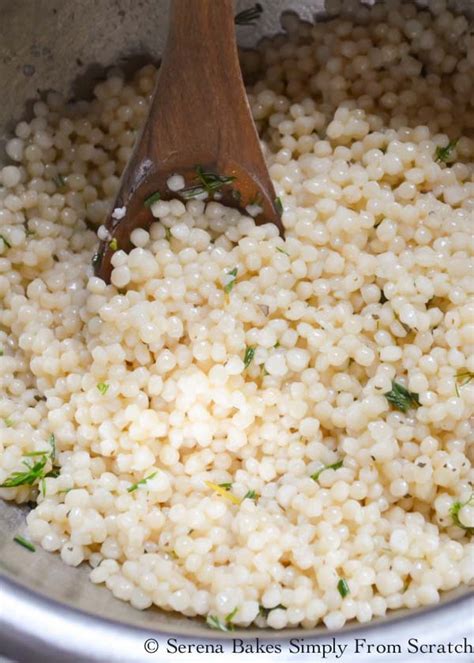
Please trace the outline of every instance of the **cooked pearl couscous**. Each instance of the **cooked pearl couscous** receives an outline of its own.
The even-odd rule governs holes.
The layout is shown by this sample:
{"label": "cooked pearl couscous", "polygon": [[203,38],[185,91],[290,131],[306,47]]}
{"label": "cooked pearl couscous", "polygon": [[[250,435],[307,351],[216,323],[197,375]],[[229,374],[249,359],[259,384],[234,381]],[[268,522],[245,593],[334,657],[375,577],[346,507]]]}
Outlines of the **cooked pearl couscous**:
{"label": "cooked pearl couscous", "polygon": [[[128,254],[116,247],[110,286],[94,276],[91,264],[98,230],[113,202],[120,176],[145,117],[157,73],[147,65],[128,83],[115,71],[96,87],[94,100],[67,105],[57,93],[34,105],[34,120],[19,123],[6,149],[12,163],[0,170],[0,323],[0,497],[20,503],[35,500],[24,536],[72,565],[89,564],[90,578],[140,610],[153,606],[207,619],[210,626],[312,627],[321,622],[334,630],[353,618],[364,623],[393,609],[437,603],[441,592],[472,581],[474,513],[471,418],[474,408],[474,316],[471,225],[474,220],[474,39],[465,18],[449,13],[443,0],[432,0],[429,11],[395,1],[370,8],[328,1],[329,23],[308,25],[286,16],[286,32],[242,58],[254,81],[248,95],[283,212],[285,240],[273,225],[256,226],[253,219],[210,199],[158,200],[152,204],[153,226],[132,232],[133,250]],[[170,198],[184,186],[179,172],[170,183]]]}

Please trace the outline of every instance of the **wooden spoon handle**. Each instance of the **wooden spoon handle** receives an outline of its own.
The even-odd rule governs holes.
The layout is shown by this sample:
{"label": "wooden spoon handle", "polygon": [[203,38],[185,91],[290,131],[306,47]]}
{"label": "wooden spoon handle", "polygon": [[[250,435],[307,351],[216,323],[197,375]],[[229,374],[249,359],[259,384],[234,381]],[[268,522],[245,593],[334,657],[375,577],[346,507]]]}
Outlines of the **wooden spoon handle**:
{"label": "wooden spoon handle", "polygon": [[148,125],[153,128],[155,143],[153,147],[161,168],[173,167],[173,161],[180,161],[180,154],[187,154],[191,160],[189,167],[205,161],[204,165],[217,164],[223,154],[235,154],[235,141],[241,142],[243,136],[238,137],[239,131],[245,131],[244,124],[254,130],[253,124],[241,122],[242,115],[250,112],[247,103],[238,59],[233,12],[234,4],[232,0],[172,0],[168,40],[159,73],[157,96]]}

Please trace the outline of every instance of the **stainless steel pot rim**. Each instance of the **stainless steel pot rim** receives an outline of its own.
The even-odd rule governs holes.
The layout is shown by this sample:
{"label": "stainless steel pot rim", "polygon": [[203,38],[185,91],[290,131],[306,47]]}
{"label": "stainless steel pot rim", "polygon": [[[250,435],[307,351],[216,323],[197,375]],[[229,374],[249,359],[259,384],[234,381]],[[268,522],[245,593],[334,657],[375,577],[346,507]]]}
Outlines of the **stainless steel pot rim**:
{"label": "stainless steel pot rim", "polygon": [[[395,611],[387,617],[377,619],[367,624],[352,624],[338,632],[291,629],[270,633],[253,628],[225,633],[209,631],[204,637],[201,629],[193,628],[193,619],[186,625],[170,625],[166,630],[145,628],[89,613],[28,589],[22,583],[0,575],[0,591],[3,607],[0,617],[0,632],[4,634],[3,641],[6,654],[14,655],[18,643],[25,649],[35,652],[35,660],[61,661],[102,660],[140,660],[145,656],[144,643],[149,637],[165,643],[172,637],[181,643],[217,643],[237,638],[249,641],[258,637],[261,641],[287,643],[292,638],[323,642],[335,637],[338,642],[349,642],[356,637],[362,636],[378,644],[403,642],[415,636],[421,642],[456,642],[470,633],[474,622],[474,591],[470,590],[445,602],[430,607],[413,610]],[[85,659],[77,657],[82,645]],[[160,661],[167,660],[160,654]],[[370,657],[370,661],[379,659]]]}

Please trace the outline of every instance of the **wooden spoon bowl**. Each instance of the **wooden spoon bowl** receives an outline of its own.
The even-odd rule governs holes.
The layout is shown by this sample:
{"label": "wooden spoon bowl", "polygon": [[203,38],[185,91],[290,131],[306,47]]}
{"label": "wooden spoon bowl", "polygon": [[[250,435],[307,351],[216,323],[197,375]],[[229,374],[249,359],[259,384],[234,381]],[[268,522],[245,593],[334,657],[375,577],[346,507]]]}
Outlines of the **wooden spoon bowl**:
{"label": "wooden spoon bowl", "polygon": [[[281,211],[264,159],[246,95],[238,58],[233,11],[233,0],[172,0],[168,37],[148,118],[123,174],[115,204],[105,224],[108,236],[101,241],[95,264],[95,273],[109,282],[112,254],[119,248],[127,251],[131,249],[130,234],[137,227],[147,228],[153,220],[149,203],[155,199],[179,198],[186,200],[194,196],[211,200],[216,196],[223,204],[243,209],[252,204],[256,223],[274,222],[282,234]],[[169,178],[177,174],[184,178],[185,188],[180,191],[171,191],[168,186]]]}

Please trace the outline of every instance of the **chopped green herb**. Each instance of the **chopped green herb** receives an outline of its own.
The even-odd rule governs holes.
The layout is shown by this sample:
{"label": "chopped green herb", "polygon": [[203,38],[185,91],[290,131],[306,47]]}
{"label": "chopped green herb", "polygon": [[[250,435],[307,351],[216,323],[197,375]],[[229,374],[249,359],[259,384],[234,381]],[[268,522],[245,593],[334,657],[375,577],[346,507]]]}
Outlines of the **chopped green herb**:
{"label": "chopped green herb", "polygon": [[107,392],[109,388],[109,386],[107,383],[101,382],[96,385],[96,386],[99,391],[102,394],[100,395],[105,395]]}
{"label": "chopped green herb", "polygon": [[253,360],[255,355],[256,349],[255,347],[249,346],[246,349],[244,357],[244,364],[245,368],[248,368]]}
{"label": "chopped green herb", "polygon": [[48,438],[48,442],[51,448],[50,457],[53,462],[56,456],[56,443],[55,436],[52,432]]}
{"label": "chopped green herb", "polygon": [[410,409],[417,408],[421,405],[419,399],[419,395],[408,390],[400,384],[392,380],[392,390],[384,394],[389,403],[396,409],[405,413]]}
{"label": "chopped green herb", "polygon": [[347,581],[343,578],[342,578],[338,581],[337,588],[342,598],[345,598],[350,592],[350,590]]}
{"label": "chopped green herb", "polygon": [[259,605],[259,613],[262,617],[267,618],[269,613],[273,610],[280,609],[286,610],[286,607],[281,604],[278,605],[272,608],[266,608],[262,605]]}
{"label": "chopped green herb", "polygon": [[243,499],[252,499],[256,501],[258,500],[258,495],[255,490],[250,490],[244,495]]}
{"label": "chopped green herb", "polygon": [[11,248],[12,245],[10,243],[4,236],[5,235],[0,235],[0,238],[3,242],[7,248]]}
{"label": "chopped green herb", "polygon": [[451,140],[446,147],[442,147],[438,146],[435,152],[435,161],[440,162],[447,163],[451,161],[452,154],[457,144],[458,140]]}
{"label": "chopped green herb", "polygon": [[225,620],[225,621],[228,626],[232,625],[232,621],[238,611],[238,607],[235,607],[231,612],[226,615]]}
{"label": "chopped green herb", "polygon": [[0,488],[11,488],[23,485],[32,485],[41,480],[44,476],[44,469],[48,461],[48,455],[44,454],[39,460],[33,463],[29,463],[28,461],[22,461],[22,463],[28,470],[21,472],[16,471],[2,484],[0,484]]}
{"label": "chopped green herb", "polygon": [[278,340],[273,347],[275,348],[275,349],[280,347],[280,343]]}
{"label": "chopped green herb", "polygon": [[14,541],[28,550],[35,553],[36,549],[35,547],[32,543],[21,536],[18,535],[14,537]]}
{"label": "chopped green herb", "polygon": [[453,520],[453,524],[465,530],[468,536],[474,535],[474,527],[470,527],[463,525],[459,518],[459,513],[462,508],[467,505],[474,506],[474,491],[468,500],[464,502],[457,501],[452,504],[450,508],[450,514]]}
{"label": "chopped green herb", "polygon": [[234,626],[231,622],[227,623],[220,622],[219,618],[213,615],[207,615],[206,622],[208,626],[214,629],[227,632],[234,630]]}
{"label": "chopped green herb", "polygon": [[4,350],[0,348],[0,356],[4,356]]}
{"label": "chopped green herb", "polygon": [[14,423],[14,422],[10,417],[6,417],[5,419],[4,417],[4,422],[7,428],[13,427]]}
{"label": "chopped green herb", "polygon": [[65,178],[60,174],[58,174],[53,178],[53,182],[55,183],[58,188],[65,186],[66,182]]}
{"label": "chopped green herb", "polygon": [[459,385],[459,386],[463,387],[474,379],[474,373],[466,369],[466,370],[463,369],[456,374],[456,380]]}
{"label": "chopped green herb", "polygon": [[110,249],[115,252],[116,251],[118,250],[118,242],[117,238],[113,238],[110,242],[109,245]]}
{"label": "chopped green herb", "polygon": [[277,211],[280,215],[282,215],[284,210],[283,207],[283,205],[280,197],[276,197],[274,201],[275,207]]}
{"label": "chopped green herb", "polygon": [[43,451],[36,451],[32,452],[29,452],[24,454],[25,457],[34,457],[47,455],[47,452]]}
{"label": "chopped green herb", "polygon": [[171,232],[169,228],[167,227],[165,227],[165,237],[167,241],[170,241],[172,238]]}
{"label": "chopped green herb", "polygon": [[235,16],[234,20],[236,25],[240,25],[251,26],[256,24],[260,17],[263,11],[263,7],[260,3],[256,3],[254,6],[240,12]]}
{"label": "chopped green herb", "polygon": [[223,488],[227,491],[231,490],[232,484],[233,483],[229,483],[225,482],[227,483],[221,483],[217,485]]}
{"label": "chopped green herb", "polygon": [[232,277],[227,283],[224,287],[225,294],[229,294],[232,290],[235,284],[237,275],[238,273],[238,268],[236,267],[231,270],[231,271],[227,272],[228,275]]}
{"label": "chopped green herb", "polygon": [[149,208],[150,207],[156,202],[158,202],[161,198],[161,196],[159,192],[155,192],[155,193],[151,195],[144,200],[144,206]]}
{"label": "chopped green herb", "polygon": [[280,247],[276,247],[276,250],[281,253],[287,255],[285,256],[289,256],[289,253],[285,250]]}
{"label": "chopped green herb", "polygon": [[335,470],[339,469],[343,466],[343,462],[344,461],[340,460],[336,462],[335,463],[323,466],[323,467],[313,474],[312,473],[311,477],[314,481],[318,481],[321,474],[323,472],[329,469],[331,469]]}
{"label": "chopped green herb", "polygon": [[231,184],[236,178],[233,176],[222,176],[212,172],[203,170],[202,166],[196,166],[196,173],[197,175],[195,179],[198,183],[195,185],[182,190],[178,193],[181,197],[187,200],[206,194],[211,196],[218,191],[224,186]]}
{"label": "chopped green herb", "polygon": [[92,266],[94,269],[95,270],[99,265],[101,261],[101,257],[99,253],[97,251],[93,256],[91,262]]}
{"label": "chopped green herb", "polygon": [[141,485],[145,485],[148,481],[154,478],[157,474],[157,472],[153,473],[127,488],[127,492],[131,493],[138,489]]}

